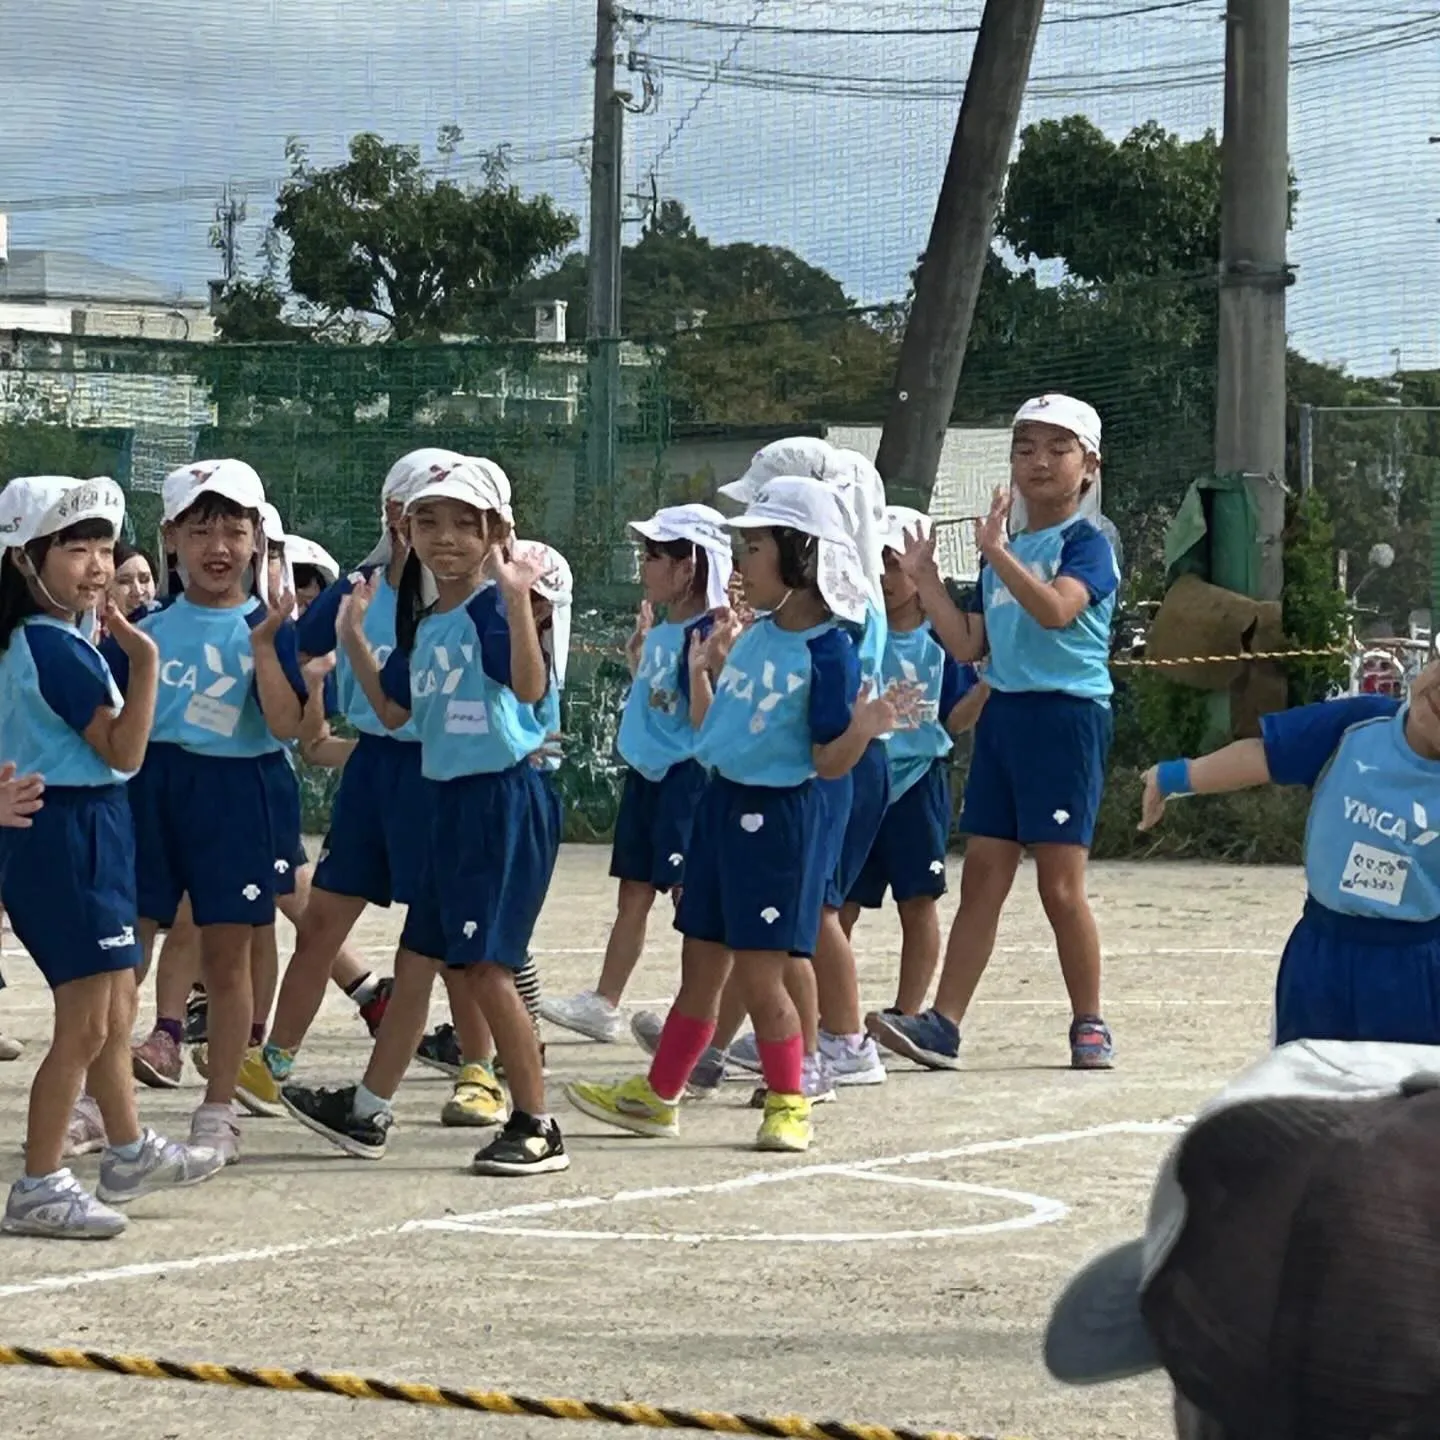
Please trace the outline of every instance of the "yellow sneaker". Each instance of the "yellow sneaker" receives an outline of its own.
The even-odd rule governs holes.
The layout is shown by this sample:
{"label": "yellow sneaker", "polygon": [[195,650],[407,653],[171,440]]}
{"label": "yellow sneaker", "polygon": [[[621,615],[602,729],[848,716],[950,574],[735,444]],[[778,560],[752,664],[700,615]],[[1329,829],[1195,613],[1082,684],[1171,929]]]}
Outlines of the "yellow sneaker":
{"label": "yellow sneaker", "polygon": [[663,1100],[655,1094],[646,1076],[635,1076],[614,1085],[580,1082],[566,1084],[564,1092],[568,1101],[577,1109],[589,1117],[639,1135],[655,1138],[672,1138],[678,1136],[678,1104]]}
{"label": "yellow sneaker", "polygon": [[768,1094],[765,1102],[764,1115],[756,1141],[757,1148],[766,1151],[803,1152],[809,1149],[812,1140],[811,1101],[800,1095]]}
{"label": "yellow sneaker", "polygon": [[442,1107],[441,1123],[448,1127],[488,1127],[502,1124],[507,1118],[507,1108],[504,1093],[489,1063],[464,1064],[456,1080],[452,1096]]}
{"label": "yellow sneaker", "polygon": [[236,1083],[235,1099],[251,1115],[270,1118],[280,1117],[286,1113],[281,1102],[280,1085],[266,1065],[260,1047],[253,1047],[246,1052]]}

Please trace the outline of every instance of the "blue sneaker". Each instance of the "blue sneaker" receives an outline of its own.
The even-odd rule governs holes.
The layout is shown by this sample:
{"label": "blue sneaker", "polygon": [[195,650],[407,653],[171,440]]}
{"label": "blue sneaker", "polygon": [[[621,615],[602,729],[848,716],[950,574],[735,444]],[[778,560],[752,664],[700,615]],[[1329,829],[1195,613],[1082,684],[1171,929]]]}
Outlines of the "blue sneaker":
{"label": "blue sneaker", "polygon": [[1098,1016],[1084,1016],[1076,1019],[1070,1027],[1069,1038],[1071,1054],[1071,1068],[1079,1070],[1111,1069],[1114,1063],[1114,1047],[1112,1035],[1104,1021]]}
{"label": "blue sneaker", "polygon": [[955,1070],[959,1068],[960,1035],[957,1025],[931,1008],[914,1017],[887,1012],[872,1012],[866,1016],[866,1028],[881,1046],[926,1068]]}

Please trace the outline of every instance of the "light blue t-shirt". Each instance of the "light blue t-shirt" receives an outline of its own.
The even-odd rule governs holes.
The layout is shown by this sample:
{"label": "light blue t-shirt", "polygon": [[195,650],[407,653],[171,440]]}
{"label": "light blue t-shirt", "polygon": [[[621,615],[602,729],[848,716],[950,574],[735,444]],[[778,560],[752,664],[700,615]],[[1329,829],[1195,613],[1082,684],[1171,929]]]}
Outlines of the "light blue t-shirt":
{"label": "light blue t-shirt", "polygon": [[1393,697],[1361,696],[1311,705],[1262,717],[1262,734],[1272,781],[1313,787],[1305,840],[1305,866],[1309,893],[1320,905],[1343,914],[1377,919],[1422,922],[1440,919],[1440,763],[1418,755],[1404,738],[1405,707]]}
{"label": "light blue t-shirt", "polygon": [[974,666],[958,664],[941,645],[927,622],[910,631],[889,630],[882,676],[883,685],[899,682],[923,685],[925,693],[920,710],[920,723],[917,728],[894,731],[886,746],[890,772],[890,804],[894,803],[923,777],[936,760],[949,754],[954,744],[946,725],[956,704],[979,681]]}
{"label": "light blue t-shirt", "polygon": [[[297,622],[297,645],[302,655],[321,656],[339,650],[334,673],[338,710],[358,732],[416,743],[419,738],[412,721],[395,731],[387,730],[368,701],[343,648],[338,646],[337,623],[341,603],[354,587],[351,575],[340,577],[312,602]],[[395,647],[397,593],[382,570],[381,581],[364,617],[362,632],[378,668],[382,669]],[[361,570],[366,579],[378,567]]]}
{"label": "light blue t-shirt", "polygon": [[[159,649],[160,669],[152,742],[176,744],[194,753],[232,758],[252,758],[284,749],[266,723],[256,688],[250,632],[265,619],[265,606],[254,596],[234,607],[197,606],[182,595],[131,617],[132,622],[149,635]],[[277,655],[295,694],[303,704],[308,692],[299,667],[295,624],[287,619],[274,636]],[[122,690],[128,689],[129,661],[110,637],[101,648]]]}
{"label": "light blue t-shirt", "polygon": [[1106,702],[1114,690],[1109,668],[1111,623],[1120,577],[1110,542],[1089,520],[1077,517],[1037,532],[1021,532],[1010,540],[1010,551],[1035,576],[1048,585],[1063,575],[1081,581],[1088,591],[1088,604],[1073,621],[1062,629],[1048,629],[1026,612],[989,566],[982,562],[979,584],[968,608],[984,615],[989,656],[987,682],[998,692],[1059,692]]}
{"label": "light blue t-shirt", "polygon": [[492,585],[478,589],[465,604],[445,612],[432,613],[420,621],[412,654],[393,651],[380,674],[385,695],[410,711],[422,748],[422,775],[438,781],[507,770],[535,752],[544,742],[555,707],[546,708],[546,698],[532,704],[520,701],[511,688],[510,631],[500,591]]}
{"label": "light blue t-shirt", "polygon": [[623,761],[648,781],[660,782],[672,767],[694,757],[697,733],[690,720],[690,688],[688,656],[692,633],[702,640],[713,630],[714,618],[708,614],[683,622],[667,621],[653,626],[646,637],[639,664],[624,705],[617,740],[617,749]]}
{"label": "light blue t-shirt", "polygon": [[105,660],[72,624],[47,616],[31,616],[17,627],[0,658],[0,759],[14,763],[19,774],[39,773],[49,787],[100,787],[126,782],[134,772],[114,771],[82,736],[100,707],[121,711],[124,701]]}
{"label": "light blue t-shirt", "polygon": [[811,747],[836,740],[848,728],[859,685],[859,665],[854,641],[832,620],[803,631],[783,631],[769,615],[753,622],[737,640],[715,686],[715,694],[697,738],[696,759],[735,783],[778,788],[795,787],[816,775]]}

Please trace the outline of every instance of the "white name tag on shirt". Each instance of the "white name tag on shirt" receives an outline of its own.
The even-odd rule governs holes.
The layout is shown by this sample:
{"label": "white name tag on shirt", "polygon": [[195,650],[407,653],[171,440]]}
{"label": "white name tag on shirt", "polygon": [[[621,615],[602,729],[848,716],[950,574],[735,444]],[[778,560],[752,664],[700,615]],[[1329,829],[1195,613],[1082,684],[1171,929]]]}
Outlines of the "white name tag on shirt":
{"label": "white name tag on shirt", "polygon": [[241,707],[227,704],[211,696],[196,693],[189,701],[184,712],[184,721],[197,728],[227,738],[232,738],[242,713]]}
{"label": "white name tag on shirt", "polygon": [[490,730],[487,703],[482,700],[450,700],[446,707],[444,730],[450,734],[468,734],[473,735],[488,734]]}
{"label": "white name tag on shirt", "polygon": [[1412,864],[1410,857],[1382,849],[1358,841],[1353,844],[1338,887],[1343,892],[1368,899],[1375,903],[1396,907],[1400,906]]}

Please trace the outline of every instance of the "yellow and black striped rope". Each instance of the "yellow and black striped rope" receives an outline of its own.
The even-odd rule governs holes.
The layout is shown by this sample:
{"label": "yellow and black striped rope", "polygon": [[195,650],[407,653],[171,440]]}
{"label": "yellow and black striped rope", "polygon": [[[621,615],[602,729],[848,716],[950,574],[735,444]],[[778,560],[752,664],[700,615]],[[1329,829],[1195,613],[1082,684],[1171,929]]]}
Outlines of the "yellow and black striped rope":
{"label": "yellow and black striped rope", "polygon": [[115,1355],[85,1350],[0,1346],[0,1365],[83,1371],[118,1376],[295,1393],[317,1393],[359,1400],[384,1401],[520,1417],[600,1423],[660,1429],[684,1429],[770,1437],[774,1440],[998,1440],[994,1437],[792,1416],[769,1417],[710,1411],[694,1411],[630,1402],[611,1403],[562,1398],[536,1398],[502,1392],[459,1389],[412,1382],[385,1381],[342,1372],[293,1371],[271,1367],[253,1368],[211,1363],[186,1363],[148,1357]]}

